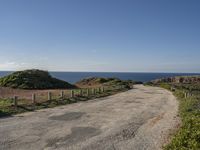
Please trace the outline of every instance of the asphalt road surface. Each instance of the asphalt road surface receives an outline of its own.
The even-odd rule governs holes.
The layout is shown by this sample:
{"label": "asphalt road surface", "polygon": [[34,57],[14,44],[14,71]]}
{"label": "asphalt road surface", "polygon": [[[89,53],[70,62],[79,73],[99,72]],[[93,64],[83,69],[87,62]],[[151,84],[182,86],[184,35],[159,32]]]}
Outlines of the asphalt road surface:
{"label": "asphalt road surface", "polygon": [[6,118],[0,118],[0,149],[3,150],[69,150],[147,150],[154,150],[161,149],[163,144],[167,141],[169,134],[171,133],[178,123],[177,113],[178,107],[178,103],[176,99],[169,91],[160,88],[137,85],[132,90],[107,97],[63,106],[49,109],[45,109],[34,112],[25,113]]}

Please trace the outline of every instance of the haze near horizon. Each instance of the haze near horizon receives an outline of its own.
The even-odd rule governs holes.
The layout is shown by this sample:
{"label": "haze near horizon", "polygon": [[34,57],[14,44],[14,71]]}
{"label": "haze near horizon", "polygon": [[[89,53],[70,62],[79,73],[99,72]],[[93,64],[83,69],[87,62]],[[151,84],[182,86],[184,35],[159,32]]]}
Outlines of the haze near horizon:
{"label": "haze near horizon", "polygon": [[154,0],[150,1],[146,0],[124,0],[103,0],[99,1],[89,0],[68,0],[70,1],[60,0],[56,1],[52,0],[0,0],[0,71],[13,70],[19,70],[35,68],[53,71],[67,71],[118,72],[177,72],[200,73],[200,18],[200,1],[196,0],[189,1],[187,0],[170,0],[166,1]]}

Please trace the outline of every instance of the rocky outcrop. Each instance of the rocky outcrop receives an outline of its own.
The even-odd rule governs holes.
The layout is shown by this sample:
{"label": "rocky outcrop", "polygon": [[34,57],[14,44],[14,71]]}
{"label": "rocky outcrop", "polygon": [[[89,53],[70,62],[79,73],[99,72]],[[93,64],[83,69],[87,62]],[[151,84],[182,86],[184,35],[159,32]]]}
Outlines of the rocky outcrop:
{"label": "rocky outcrop", "polygon": [[171,77],[159,79],[154,80],[151,82],[156,83],[164,82],[171,83],[200,83],[200,76],[178,76],[174,77]]}

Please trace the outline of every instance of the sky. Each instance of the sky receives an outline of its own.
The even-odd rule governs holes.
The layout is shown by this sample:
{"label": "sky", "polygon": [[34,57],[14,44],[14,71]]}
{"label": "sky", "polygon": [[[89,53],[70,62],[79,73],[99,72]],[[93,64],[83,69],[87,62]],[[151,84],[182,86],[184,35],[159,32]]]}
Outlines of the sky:
{"label": "sky", "polygon": [[0,70],[5,70],[42,69],[52,71],[76,71],[109,72],[189,72],[200,73],[200,0],[0,0]]}

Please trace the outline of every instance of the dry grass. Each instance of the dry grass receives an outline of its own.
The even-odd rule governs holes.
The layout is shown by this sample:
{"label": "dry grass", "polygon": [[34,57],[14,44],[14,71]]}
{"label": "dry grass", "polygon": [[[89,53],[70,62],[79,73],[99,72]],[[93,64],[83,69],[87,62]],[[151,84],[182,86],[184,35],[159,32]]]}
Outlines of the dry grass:
{"label": "dry grass", "polygon": [[[36,97],[36,102],[38,103],[42,103],[48,101],[48,93],[51,92],[51,100],[61,99],[61,92],[64,92],[64,97],[62,98],[66,99],[71,97],[71,90],[69,89],[54,89],[36,90],[31,90],[17,89],[5,87],[0,87],[0,99],[2,100],[6,99],[4,100],[13,99],[15,95],[16,96],[18,97],[18,104],[31,104],[32,102],[32,97],[34,93]],[[87,93],[87,89],[89,89],[89,93],[92,94],[92,89],[99,89],[99,86],[90,86],[82,88],[81,87],[82,91],[82,95],[81,96],[88,96]],[[80,90],[80,89],[73,89],[74,93],[74,96],[80,96]],[[113,87],[105,87],[105,90],[109,91],[110,89],[112,92],[113,88]]]}
{"label": "dry grass", "polygon": [[[92,89],[89,89],[89,96],[87,93],[87,89],[82,89],[82,93],[80,96],[80,89],[73,89],[74,93],[74,97],[71,97],[71,91],[69,90],[58,90],[60,89],[54,90],[24,90],[5,88],[1,88],[1,90],[2,96],[0,93],[1,98],[0,99],[0,117],[2,117],[10,115],[29,111],[33,111],[39,109],[56,107],[56,106],[69,104],[71,103],[75,103],[79,101],[85,101],[91,99],[103,97],[115,94],[124,91],[129,90],[126,88],[120,88],[106,87],[104,93],[102,90],[101,92],[97,91],[93,94]],[[14,95],[18,95],[17,106],[13,105],[15,104],[13,99],[11,99]],[[32,97],[32,93],[36,93],[36,100],[33,104]],[[51,100],[48,100],[48,92],[52,92],[52,96]],[[64,98],[61,98],[61,91],[64,91]],[[9,95],[11,98],[8,98]]]}
{"label": "dry grass", "polygon": [[60,89],[40,90],[30,90],[16,89],[4,87],[0,87],[0,97],[1,99],[5,99],[14,98],[12,97],[16,96],[20,99],[22,99],[31,100],[32,98],[32,94],[36,94],[36,99],[41,100],[45,99],[47,100],[48,91],[49,92],[53,93],[52,94],[52,98],[59,97],[61,92],[62,91],[63,91],[65,96],[70,96],[70,90],[68,89],[66,90]]}

